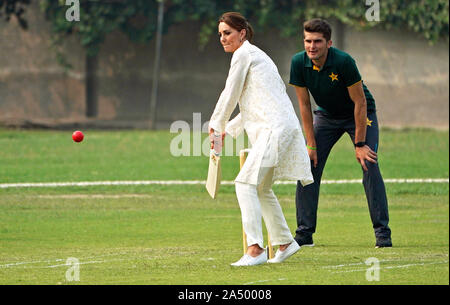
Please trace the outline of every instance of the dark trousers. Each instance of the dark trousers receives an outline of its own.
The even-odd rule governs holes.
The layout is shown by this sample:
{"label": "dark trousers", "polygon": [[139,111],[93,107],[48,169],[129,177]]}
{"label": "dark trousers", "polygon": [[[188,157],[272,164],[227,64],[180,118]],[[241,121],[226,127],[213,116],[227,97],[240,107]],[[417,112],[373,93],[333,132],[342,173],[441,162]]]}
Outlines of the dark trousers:
{"label": "dark trousers", "polygon": [[[316,111],[314,119],[314,131],[317,149],[318,161],[316,168],[311,162],[312,172],[315,182],[304,187],[298,181],[296,195],[297,223],[298,227],[296,231],[298,236],[312,235],[316,231],[317,214],[320,184],[322,175],[327,159],[332,148],[335,144],[345,132],[349,134],[353,143],[355,135],[355,123],[354,118],[344,119],[334,119],[327,117],[322,113]],[[384,183],[378,165],[367,161],[368,172],[363,170],[363,184],[365,191],[371,219],[376,237],[391,237],[391,231],[388,225],[389,219],[387,198]],[[371,126],[368,123],[366,134],[366,142],[369,147],[376,152],[378,151],[379,130],[376,112],[368,113],[368,119]]]}

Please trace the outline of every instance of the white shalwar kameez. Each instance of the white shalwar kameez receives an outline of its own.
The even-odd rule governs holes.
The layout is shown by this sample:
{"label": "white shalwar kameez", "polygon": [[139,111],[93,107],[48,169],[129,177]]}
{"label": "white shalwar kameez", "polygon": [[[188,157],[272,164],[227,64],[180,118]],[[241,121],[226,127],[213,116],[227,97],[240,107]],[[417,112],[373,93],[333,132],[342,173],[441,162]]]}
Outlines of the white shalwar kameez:
{"label": "white shalwar kameez", "polygon": [[[230,68],[225,87],[220,96],[210,120],[209,127],[219,132],[226,132],[236,138],[242,131],[246,131],[251,146],[251,150],[243,166],[235,180],[236,186],[236,192],[242,214],[244,229],[247,235],[248,245],[258,244],[263,249],[263,237],[261,221],[261,215],[264,219],[273,245],[289,244],[293,239],[277,199],[272,190],[272,185],[275,180],[298,180],[303,186],[313,182],[310,165],[310,160],[307,152],[301,127],[289,97],[286,92],[286,87],[279,74],[276,66],[270,58],[261,50],[246,40],[233,54]],[[237,104],[239,104],[240,112],[233,120],[229,121],[231,115]]]}

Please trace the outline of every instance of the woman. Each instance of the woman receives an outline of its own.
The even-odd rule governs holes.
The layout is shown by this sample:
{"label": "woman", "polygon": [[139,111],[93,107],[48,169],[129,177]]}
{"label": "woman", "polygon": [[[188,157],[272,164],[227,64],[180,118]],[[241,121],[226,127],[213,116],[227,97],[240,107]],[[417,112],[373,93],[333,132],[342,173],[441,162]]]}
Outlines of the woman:
{"label": "woman", "polygon": [[[273,245],[280,246],[274,257],[269,263],[281,263],[300,249],[291,234],[278,201],[272,190],[272,185],[275,179],[285,179],[298,180],[304,185],[312,183],[313,179],[311,173],[309,157],[307,153],[301,128],[291,102],[286,92],[286,88],[273,61],[261,50],[250,43],[253,35],[253,28],[241,14],[234,12],[229,12],[222,15],[218,23],[219,38],[225,52],[233,53],[231,65],[225,87],[218,101],[209,123],[209,131],[212,139],[214,133],[223,135],[227,133],[236,138],[245,129],[252,147],[244,165],[235,180],[236,192],[241,211],[244,230],[247,236],[248,252],[232,266],[245,266],[262,264],[268,260],[263,245],[263,237],[261,215],[264,219]],[[241,111],[232,121],[227,122],[238,102]],[[211,141],[212,149],[215,143]]]}

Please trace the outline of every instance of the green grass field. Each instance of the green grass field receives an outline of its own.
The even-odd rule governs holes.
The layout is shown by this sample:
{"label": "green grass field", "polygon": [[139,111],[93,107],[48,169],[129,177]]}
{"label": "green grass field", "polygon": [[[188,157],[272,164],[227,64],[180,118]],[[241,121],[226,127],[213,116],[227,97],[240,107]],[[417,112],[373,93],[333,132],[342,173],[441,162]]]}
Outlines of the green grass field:
{"label": "green grass field", "polygon": [[[314,236],[316,247],[302,249],[285,263],[244,268],[232,268],[229,264],[242,256],[242,237],[240,213],[233,186],[223,186],[217,200],[212,200],[202,185],[160,185],[0,188],[0,284],[131,284],[232,285],[373,284],[449,284],[449,183],[386,183],[394,248],[374,249],[375,242],[362,184],[326,184],[322,185],[318,216],[318,229]],[[85,142],[73,143],[70,131],[0,130],[0,183],[147,180],[205,180],[208,163],[207,157],[172,157],[168,147],[175,135],[165,131],[107,131],[85,130]],[[449,178],[449,132],[422,129],[400,130],[382,129],[379,156],[380,168],[385,179],[404,178]],[[361,170],[356,162],[349,138],[344,136],[331,154],[323,179],[361,179]],[[279,199],[291,230],[295,231],[295,185],[275,185],[274,190]],[[239,169],[239,157],[223,157],[223,180],[233,180]],[[370,266],[365,263],[368,258],[377,258],[380,268],[378,281],[368,281],[365,276]],[[79,260],[79,281],[69,281],[65,274],[72,268],[65,263],[69,257]]]}

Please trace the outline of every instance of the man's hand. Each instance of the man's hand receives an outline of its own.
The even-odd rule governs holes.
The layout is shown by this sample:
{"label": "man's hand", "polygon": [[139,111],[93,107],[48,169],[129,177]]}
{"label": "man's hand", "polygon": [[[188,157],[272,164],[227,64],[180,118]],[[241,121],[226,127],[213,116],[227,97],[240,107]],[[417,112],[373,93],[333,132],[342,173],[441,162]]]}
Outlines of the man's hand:
{"label": "man's hand", "polygon": [[310,159],[313,163],[313,166],[316,167],[318,162],[317,154],[317,150],[314,150],[307,148],[308,154],[310,158]]}
{"label": "man's hand", "polygon": [[366,160],[372,163],[377,163],[377,153],[372,150],[371,149],[368,145],[366,145],[362,147],[355,147],[355,152],[356,158],[358,162],[362,166],[364,171],[367,171],[368,169],[365,163],[365,159]]}
{"label": "man's hand", "polygon": [[316,147],[316,144],[314,136],[313,119],[311,108],[311,103],[308,89],[306,87],[302,87],[294,86],[297,97],[299,103],[300,113],[303,125],[303,129],[306,139],[308,155],[309,155],[310,159],[313,163],[313,166],[316,167],[318,162]]}

